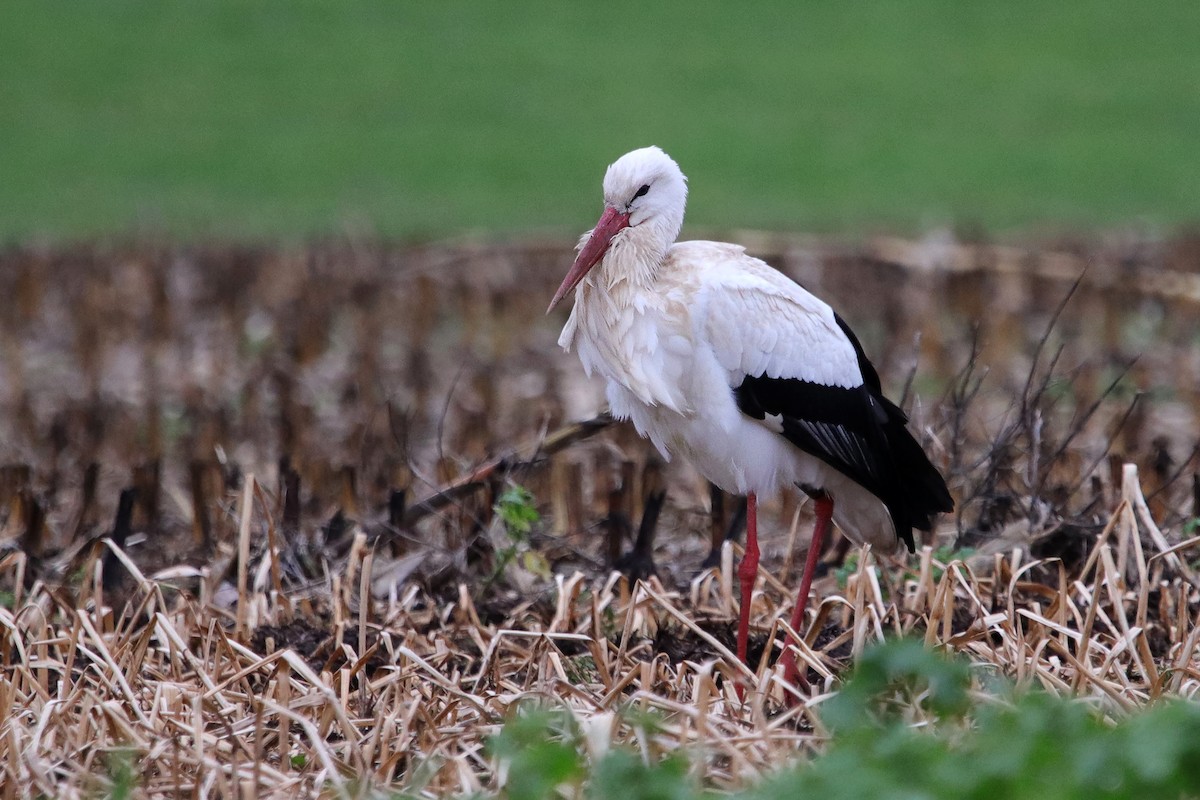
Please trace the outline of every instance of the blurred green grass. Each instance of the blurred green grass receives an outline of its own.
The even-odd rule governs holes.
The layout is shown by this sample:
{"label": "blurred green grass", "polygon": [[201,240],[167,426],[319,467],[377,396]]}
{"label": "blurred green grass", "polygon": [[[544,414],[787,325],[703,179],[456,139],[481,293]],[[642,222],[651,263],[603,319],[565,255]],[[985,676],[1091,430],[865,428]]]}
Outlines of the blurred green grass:
{"label": "blurred green grass", "polygon": [[1172,226],[1200,218],[1200,6],[1192,2],[969,3],[935,0],[912,4],[771,2],[737,7],[712,3],[334,3],[288,0],[71,3],[60,0],[8,0],[0,6],[0,237],[68,237],[146,231],[182,236],[298,236],[348,229],[420,238],[462,231],[582,231],[598,214],[602,168],[627,149],[656,142],[675,156],[692,179],[691,224],[819,231],[914,230],[945,223],[977,225],[993,230],[1135,224]]}

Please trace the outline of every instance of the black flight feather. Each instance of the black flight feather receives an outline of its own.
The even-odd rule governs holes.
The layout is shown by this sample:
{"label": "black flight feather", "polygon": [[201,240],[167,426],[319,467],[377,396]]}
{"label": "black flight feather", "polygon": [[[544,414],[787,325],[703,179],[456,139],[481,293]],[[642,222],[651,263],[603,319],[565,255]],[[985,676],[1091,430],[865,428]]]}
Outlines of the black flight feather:
{"label": "black flight feather", "polygon": [[851,388],[832,386],[790,378],[775,378],[764,375],[747,377],[734,391],[740,411],[760,421],[768,414],[782,417],[782,435],[800,449],[824,461],[878,497],[889,510],[898,536],[911,550],[916,550],[911,529],[931,530],[935,513],[952,511],[954,505],[943,479],[906,427],[907,418],[903,411],[883,395],[877,372],[867,358],[857,338],[841,318],[835,315],[836,322],[854,347],[863,379],[862,385]]}

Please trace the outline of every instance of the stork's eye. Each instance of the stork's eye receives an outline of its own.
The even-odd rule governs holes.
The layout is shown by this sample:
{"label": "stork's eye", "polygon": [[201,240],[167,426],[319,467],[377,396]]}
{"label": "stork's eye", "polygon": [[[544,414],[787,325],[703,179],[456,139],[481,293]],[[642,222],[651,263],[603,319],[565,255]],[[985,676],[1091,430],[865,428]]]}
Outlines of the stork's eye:
{"label": "stork's eye", "polygon": [[647,194],[650,188],[650,184],[645,184],[640,187],[634,195],[631,201],[643,196]]}

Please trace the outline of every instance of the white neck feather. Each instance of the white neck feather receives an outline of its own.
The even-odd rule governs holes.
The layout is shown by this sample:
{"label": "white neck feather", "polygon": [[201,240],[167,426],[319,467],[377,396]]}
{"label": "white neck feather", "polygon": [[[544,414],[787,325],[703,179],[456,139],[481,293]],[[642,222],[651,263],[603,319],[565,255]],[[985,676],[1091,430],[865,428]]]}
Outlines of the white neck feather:
{"label": "white neck feather", "polygon": [[682,218],[670,218],[660,215],[641,224],[627,228],[616,237],[602,261],[594,270],[588,281],[593,291],[599,290],[609,294],[620,304],[631,302],[633,295],[651,288],[658,276],[659,269],[669,249],[678,235],[682,222]]}

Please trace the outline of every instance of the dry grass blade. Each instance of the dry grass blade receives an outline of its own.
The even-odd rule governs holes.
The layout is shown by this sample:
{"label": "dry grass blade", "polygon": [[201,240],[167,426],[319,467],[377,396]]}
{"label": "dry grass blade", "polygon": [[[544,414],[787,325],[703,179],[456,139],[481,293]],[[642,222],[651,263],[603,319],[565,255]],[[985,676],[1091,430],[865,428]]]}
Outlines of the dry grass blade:
{"label": "dry grass blade", "polygon": [[[729,758],[709,762],[703,777],[714,785],[739,786],[799,748],[819,746],[819,739],[783,735],[779,720],[792,718],[767,695],[758,693],[747,715],[718,673],[760,684],[709,626],[687,596],[672,596],[650,583],[622,598],[619,581],[594,582],[581,594],[578,577],[560,582],[556,601],[537,614],[522,606],[492,631],[472,612],[458,616],[404,597],[379,603],[356,637],[374,651],[370,659],[326,657],[310,646],[301,652],[285,644],[303,631],[271,633],[280,649],[266,653],[249,638],[222,643],[193,599],[181,596],[143,620],[112,626],[112,610],[99,608],[59,616],[44,586],[26,597],[27,609],[46,608],[50,614],[0,614],[8,657],[0,694],[15,712],[9,715],[10,736],[0,739],[0,769],[7,780],[84,782],[83,766],[44,758],[49,742],[78,742],[81,754],[131,746],[141,774],[174,775],[178,786],[237,785],[267,797],[348,785],[347,780],[401,781],[413,765],[439,759],[426,791],[459,792],[468,773],[471,785],[488,786],[496,777],[479,749],[513,703],[524,697],[555,698],[581,720],[614,725],[614,743],[637,734],[620,722],[620,709],[630,702],[658,708],[679,745],[711,747]],[[1053,689],[1089,692],[1123,714],[1165,693],[1193,696],[1200,687],[1195,590],[1185,576],[1164,571],[1160,589],[1144,579],[1127,586],[1115,552],[1119,538],[1099,543],[1087,576],[1063,576],[1056,589],[1027,580],[1049,565],[1004,554],[970,566],[951,562],[937,581],[928,549],[914,572],[861,555],[844,601],[824,604],[843,613],[842,634],[799,644],[801,658],[831,688],[853,648],[895,626],[969,653],[972,659]],[[677,660],[654,652],[652,641],[671,625],[677,641],[691,640],[698,654]],[[1145,594],[1165,590],[1188,599],[1166,620]],[[249,601],[266,610],[264,625],[285,614],[282,602],[249,586]],[[789,587],[766,582],[763,608],[786,607]],[[603,639],[605,607],[627,622]],[[162,737],[182,737],[180,749],[155,747]],[[1115,531],[1127,513],[1124,503],[1112,520]],[[1145,622],[1133,625],[1143,606]]]}

